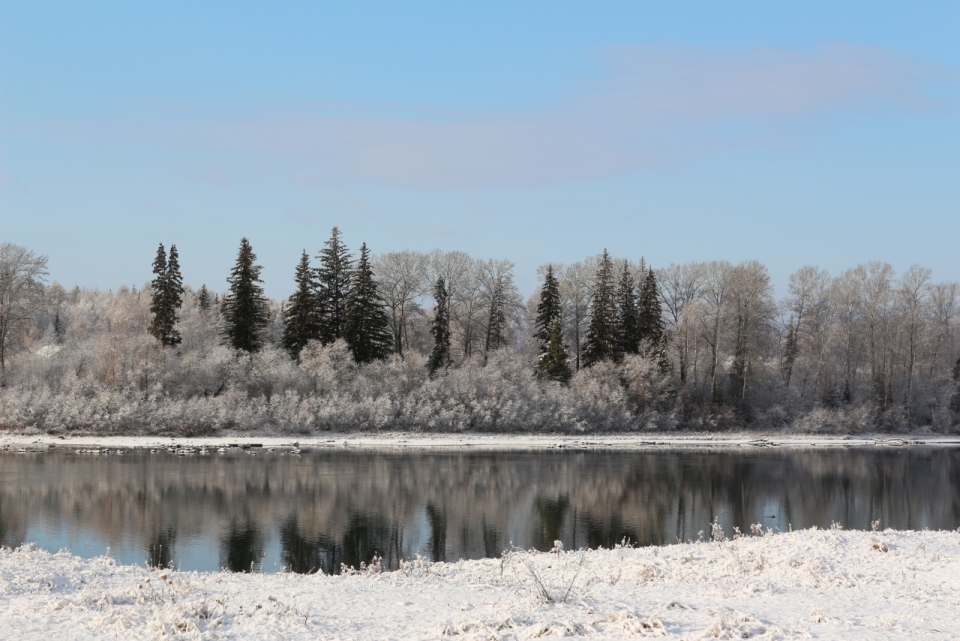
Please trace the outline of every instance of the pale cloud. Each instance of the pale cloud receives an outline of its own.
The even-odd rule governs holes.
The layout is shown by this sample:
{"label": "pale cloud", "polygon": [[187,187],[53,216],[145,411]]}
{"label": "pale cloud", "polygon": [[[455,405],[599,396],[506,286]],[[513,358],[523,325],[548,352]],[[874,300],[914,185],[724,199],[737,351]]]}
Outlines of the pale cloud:
{"label": "pale cloud", "polygon": [[733,146],[762,144],[769,139],[783,140],[783,130],[798,120],[836,113],[861,113],[886,109],[935,111],[954,108],[952,103],[932,97],[930,86],[955,81],[945,70],[893,50],[836,43],[805,52],[767,48],[733,49],[645,46],[608,47],[599,53],[611,72],[583,86],[573,98],[547,107],[511,111],[464,113],[442,119],[318,113],[294,118],[256,119],[144,131],[153,141],[235,153],[288,157],[302,167],[301,184],[308,185],[321,175],[327,180],[358,180],[424,188],[462,189],[536,186],[619,174],[712,153]]}

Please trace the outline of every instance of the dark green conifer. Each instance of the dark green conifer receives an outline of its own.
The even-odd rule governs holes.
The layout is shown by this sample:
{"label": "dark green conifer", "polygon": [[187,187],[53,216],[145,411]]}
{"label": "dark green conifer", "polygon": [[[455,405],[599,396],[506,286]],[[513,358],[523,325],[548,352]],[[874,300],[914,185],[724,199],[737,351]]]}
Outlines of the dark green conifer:
{"label": "dark green conifer", "polygon": [[451,361],[451,341],[449,325],[449,313],[447,307],[448,295],[443,277],[439,277],[434,289],[434,295],[436,302],[436,307],[434,317],[430,331],[434,339],[434,345],[428,360],[428,369],[431,375],[440,369],[448,367]]}
{"label": "dark green conifer", "polygon": [[314,275],[307,252],[304,250],[295,272],[296,290],[289,300],[289,305],[284,307],[283,314],[285,324],[282,344],[294,358],[298,358],[301,351],[306,345],[309,340],[319,338],[319,326],[316,313],[317,309]]}
{"label": "dark green conifer", "polygon": [[55,340],[58,344],[63,342],[64,332],[62,321],[60,315],[60,310],[56,309],[53,325],[53,328]]}
{"label": "dark green conifer", "polygon": [[589,323],[587,331],[587,339],[584,351],[584,365],[590,366],[603,360],[611,359],[614,355],[617,338],[617,313],[613,277],[613,266],[607,250],[604,250],[595,277]]}
{"label": "dark green conifer", "polygon": [[255,264],[256,257],[248,240],[243,237],[235,265],[228,280],[229,286],[229,293],[225,295],[221,304],[221,312],[224,324],[223,332],[225,337],[233,348],[255,353],[262,346],[263,334],[270,322],[268,302],[264,295],[260,277],[261,267]]}
{"label": "dark green conifer", "polygon": [[338,228],[334,227],[330,238],[319,253],[320,265],[317,269],[316,277],[317,289],[317,315],[320,339],[325,345],[344,337],[346,318],[346,302],[350,292],[352,276],[351,261],[347,248],[340,239],[341,233]]}
{"label": "dark green conifer", "polygon": [[365,363],[384,358],[390,353],[393,340],[385,307],[385,303],[379,293],[367,247],[365,243],[360,248],[360,256],[354,272],[352,286],[346,304],[346,319],[344,336],[357,363]]}
{"label": "dark green conifer", "polygon": [[614,357],[619,359],[626,355],[639,353],[640,339],[640,317],[638,308],[635,283],[628,262],[624,261],[623,267],[617,289],[617,339],[614,350]]}
{"label": "dark green conifer", "polygon": [[569,363],[569,357],[563,343],[560,321],[555,319],[551,325],[545,351],[540,355],[537,366],[538,374],[541,379],[553,380],[564,383],[568,382],[572,375]]}
{"label": "dark green conifer", "polygon": [[198,290],[196,300],[198,309],[202,312],[207,312],[211,306],[211,298],[208,290],[204,283]]}
{"label": "dark green conifer", "polygon": [[562,310],[559,283],[554,274],[552,265],[548,265],[547,270],[540,294],[540,300],[537,307],[537,316],[535,322],[535,337],[538,343],[538,354],[542,356],[547,350],[547,345],[549,341],[554,323],[561,324]]}
{"label": "dark green conifer", "polygon": [[960,358],[958,358],[954,365],[952,373],[953,387],[953,392],[950,399],[950,406],[953,411],[959,415],[960,415]]}
{"label": "dark green conifer", "polygon": [[484,349],[485,353],[494,350],[498,349],[503,346],[506,340],[505,336],[506,328],[506,304],[504,288],[502,280],[498,280],[491,295],[490,305]]}
{"label": "dark green conifer", "polygon": [[658,345],[665,331],[662,316],[660,296],[654,271],[649,268],[641,289],[640,302],[640,337],[642,342],[647,345]]}
{"label": "dark green conifer", "polygon": [[153,267],[154,278],[152,282],[151,311],[153,318],[148,332],[158,340],[162,346],[169,347],[178,345],[182,340],[176,325],[179,319],[179,309],[182,303],[183,289],[176,247],[172,244],[168,260],[162,242],[158,248]]}

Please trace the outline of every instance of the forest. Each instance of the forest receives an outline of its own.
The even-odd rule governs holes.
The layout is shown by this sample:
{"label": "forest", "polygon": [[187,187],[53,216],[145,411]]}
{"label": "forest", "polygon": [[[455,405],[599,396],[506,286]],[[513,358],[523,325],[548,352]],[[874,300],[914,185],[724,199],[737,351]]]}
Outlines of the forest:
{"label": "forest", "polygon": [[157,248],[151,283],[106,291],[48,283],[47,259],[11,242],[0,246],[0,429],[53,433],[204,435],[225,431],[295,434],[335,431],[525,432],[696,431],[744,430],[819,433],[925,431],[960,432],[960,283],[933,281],[930,270],[914,265],[901,274],[882,261],[856,265],[837,275],[806,265],[790,275],[786,295],[776,298],[767,268],[759,262],[697,262],[660,267],[603,253],[572,264],[546,264],[537,271],[542,286],[526,299],[516,287],[510,260],[478,259],[460,251],[370,253],[365,244],[354,257],[335,230],[314,258],[305,251],[292,273],[293,295],[279,302],[265,297],[252,245],[244,238],[223,292],[183,283],[176,246]]}

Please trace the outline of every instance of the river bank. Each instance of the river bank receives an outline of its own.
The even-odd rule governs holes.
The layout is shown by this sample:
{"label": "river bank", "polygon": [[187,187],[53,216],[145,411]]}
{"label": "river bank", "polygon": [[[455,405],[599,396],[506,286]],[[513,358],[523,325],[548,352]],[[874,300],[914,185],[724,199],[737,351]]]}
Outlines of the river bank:
{"label": "river bank", "polygon": [[916,433],[893,436],[889,434],[825,435],[752,433],[671,433],[611,434],[575,436],[569,435],[463,433],[454,434],[418,433],[320,433],[295,437],[271,434],[230,433],[203,437],[115,436],[90,434],[70,435],[0,432],[0,450],[45,450],[51,448],[96,448],[107,449],[188,447],[217,449],[222,447],[305,448],[396,448],[429,449],[467,448],[486,449],[610,449],[756,447],[856,447],[873,446],[896,447],[923,445],[960,447],[960,435],[942,435],[929,433]]}
{"label": "river bank", "polygon": [[656,547],[584,551],[508,552],[502,558],[439,564],[413,559],[394,572],[380,572],[376,566],[341,575],[197,573],[118,565],[109,556],[85,560],[65,552],[52,554],[30,546],[0,550],[0,625],[4,638],[32,640],[64,636],[80,640],[114,638],[440,639],[521,639],[555,636],[619,639],[652,636],[684,638],[758,638],[879,639],[960,636],[960,532],[898,531],[867,532],[814,529],[781,534],[753,534],[730,540],[715,532],[718,540]]}

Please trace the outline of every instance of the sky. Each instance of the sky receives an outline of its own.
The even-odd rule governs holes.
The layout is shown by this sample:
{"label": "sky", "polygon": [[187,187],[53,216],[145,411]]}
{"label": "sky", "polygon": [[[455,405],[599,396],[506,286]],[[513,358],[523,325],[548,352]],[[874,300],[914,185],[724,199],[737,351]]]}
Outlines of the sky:
{"label": "sky", "polygon": [[158,243],[177,244],[185,282],[223,291],[242,236],[249,238],[262,266],[266,292],[277,300],[290,294],[301,250],[316,255],[336,225],[354,252],[365,241],[374,253],[404,250],[463,250],[478,258],[511,259],[523,293],[534,292],[538,265],[578,261],[603,250],[659,267],[692,261],[757,259],[768,266],[779,296],[785,293],[788,274],[807,264],[837,273],[869,260],[889,261],[900,274],[915,262],[933,270],[934,280],[960,280],[960,2],[943,2],[492,2],[54,2],[0,1],[0,241],[20,244],[49,257],[50,278],[63,284],[107,289],[147,282]]}

